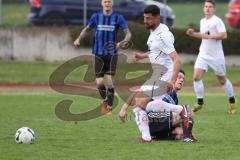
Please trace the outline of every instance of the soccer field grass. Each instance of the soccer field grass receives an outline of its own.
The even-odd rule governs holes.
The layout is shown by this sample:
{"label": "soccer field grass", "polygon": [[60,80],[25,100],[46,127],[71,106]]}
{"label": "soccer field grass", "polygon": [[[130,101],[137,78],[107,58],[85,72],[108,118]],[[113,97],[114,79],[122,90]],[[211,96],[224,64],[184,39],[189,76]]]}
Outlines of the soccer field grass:
{"label": "soccer field grass", "polygon": [[[47,88],[32,89],[0,88],[0,122],[1,126],[0,135],[0,159],[3,160],[64,160],[109,159],[121,160],[126,159],[134,159],[138,160],[143,159],[170,159],[174,160],[178,159],[193,160],[238,160],[240,155],[238,150],[240,146],[240,137],[239,128],[240,120],[239,113],[235,115],[229,115],[227,112],[227,99],[219,88],[214,91],[207,88],[206,101],[208,107],[200,111],[195,115],[195,121],[194,132],[199,139],[199,143],[189,144],[178,142],[162,141],[149,144],[133,144],[130,142],[140,135],[136,125],[132,117],[124,124],[118,120],[118,113],[122,100],[114,111],[113,115],[105,116],[85,122],[76,123],[59,120],[55,114],[55,105],[62,100],[71,98],[74,102],[71,109],[73,113],[85,112],[101,102],[91,98],[79,96],[68,96],[57,93]],[[16,130],[24,125],[30,127],[35,131],[36,137],[36,141],[31,145],[24,145],[16,144],[14,138]],[[181,103],[195,104],[192,89],[188,87],[179,93]],[[237,90],[237,97],[240,98],[240,92]]]}
{"label": "soccer field grass", "polygon": [[[52,63],[39,61],[37,62],[28,62],[0,60],[0,67],[1,65],[0,74],[0,84],[48,84],[50,75],[61,65],[64,63],[62,62],[58,62]],[[66,78],[66,83],[83,83],[79,81],[83,79],[87,66],[81,66],[75,70]],[[240,66],[232,66],[227,68],[227,75],[228,77],[234,85],[239,85],[240,83],[239,75],[240,71]],[[204,82],[206,86],[215,86],[219,85],[214,74],[212,70],[209,70],[204,77]],[[186,73],[186,77],[185,82],[186,85],[192,85],[193,65],[191,64],[183,64],[182,67]],[[121,74],[129,71],[129,68],[124,64],[119,63],[117,68],[119,75],[123,75]],[[139,69],[137,65],[132,65],[130,69],[135,69],[135,71],[145,71],[148,69]],[[126,82],[126,78],[125,80],[124,77],[116,77],[118,83]],[[93,83],[95,84],[93,74],[90,74],[91,78]],[[138,72],[135,73],[138,74]]]}

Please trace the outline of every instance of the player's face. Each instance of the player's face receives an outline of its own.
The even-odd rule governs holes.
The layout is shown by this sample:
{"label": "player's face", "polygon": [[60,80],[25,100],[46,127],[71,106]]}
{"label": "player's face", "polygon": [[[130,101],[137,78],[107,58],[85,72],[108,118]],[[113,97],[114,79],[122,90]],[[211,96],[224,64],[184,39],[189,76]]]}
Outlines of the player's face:
{"label": "player's face", "polygon": [[157,27],[158,23],[158,22],[160,19],[160,17],[158,16],[154,16],[150,13],[144,13],[144,24],[147,29],[155,29]]}
{"label": "player's face", "polygon": [[107,12],[112,11],[113,4],[113,0],[102,0],[101,3],[101,4],[103,8],[103,10]]}
{"label": "player's face", "polygon": [[175,89],[177,90],[181,90],[184,84],[185,79],[185,75],[183,73],[179,72],[177,79],[175,83]]}
{"label": "player's face", "polygon": [[206,2],[205,2],[203,10],[205,15],[205,16],[210,17],[213,15],[214,15],[215,11],[215,7],[212,3]]}

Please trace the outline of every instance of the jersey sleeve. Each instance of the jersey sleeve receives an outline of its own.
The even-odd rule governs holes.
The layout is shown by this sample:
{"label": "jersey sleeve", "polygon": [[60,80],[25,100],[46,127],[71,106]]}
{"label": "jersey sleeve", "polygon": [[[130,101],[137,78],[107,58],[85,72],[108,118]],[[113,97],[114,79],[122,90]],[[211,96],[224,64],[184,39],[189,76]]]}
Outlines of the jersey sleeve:
{"label": "jersey sleeve", "polygon": [[173,104],[176,104],[177,106],[178,102],[178,98],[176,92],[177,91],[172,91],[174,92],[166,93],[166,94],[162,96],[162,100],[165,102]]}
{"label": "jersey sleeve", "polygon": [[128,28],[128,26],[123,16],[122,15],[119,15],[118,19],[119,18],[118,22],[121,29],[124,30]]}
{"label": "jersey sleeve", "polygon": [[162,42],[164,46],[164,47],[161,48],[161,49],[164,53],[169,54],[175,51],[174,44],[174,38],[173,34],[169,31],[166,32],[162,34],[161,33],[160,39]]}
{"label": "jersey sleeve", "polygon": [[97,24],[96,20],[97,14],[93,14],[90,19],[88,23],[88,27],[91,28],[93,28],[97,25],[96,22]]}
{"label": "jersey sleeve", "polygon": [[165,102],[170,103],[169,99],[167,97],[163,97],[162,100]]}
{"label": "jersey sleeve", "polygon": [[219,33],[220,32],[226,32],[226,29],[224,24],[222,20],[220,19],[218,19],[216,26],[216,27]]}

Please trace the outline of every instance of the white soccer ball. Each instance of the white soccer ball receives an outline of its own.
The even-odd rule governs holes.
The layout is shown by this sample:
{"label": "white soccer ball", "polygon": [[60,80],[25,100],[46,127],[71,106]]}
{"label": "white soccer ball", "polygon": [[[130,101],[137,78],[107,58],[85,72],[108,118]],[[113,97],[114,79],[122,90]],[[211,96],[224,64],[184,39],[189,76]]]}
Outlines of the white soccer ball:
{"label": "white soccer ball", "polygon": [[21,127],[23,128],[19,128],[16,133],[15,135],[15,139],[16,143],[21,144],[29,144],[33,143],[33,142],[35,139],[35,134],[33,130],[31,128],[27,127]]}

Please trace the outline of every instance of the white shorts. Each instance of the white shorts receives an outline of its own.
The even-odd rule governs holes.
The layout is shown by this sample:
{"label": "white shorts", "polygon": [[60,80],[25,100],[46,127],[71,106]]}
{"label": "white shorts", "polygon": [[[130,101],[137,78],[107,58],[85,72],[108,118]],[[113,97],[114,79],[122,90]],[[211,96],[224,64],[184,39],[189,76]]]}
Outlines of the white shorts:
{"label": "white shorts", "polygon": [[159,78],[155,80],[151,79],[147,81],[140,87],[140,91],[144,92],[144,93],[153,98],[154,96],[154,100],[157,96],[158,97],[166,93],[166,89],[167,85],[171,82],[172,78],[173,71],[172,70],[168,70],[167,72],[160,77],[157,77]]}
{"label": "white shorts", "polygon": [[198,56],[195,62],[194,68],[196,69],[197,68],[204,70],[207,72],[209,67],[213,70],[216,75],[221,76],[225,76],[226,74],[226,72],[225,59],[217,59],[213,60],[205,59],[201,57]]}

